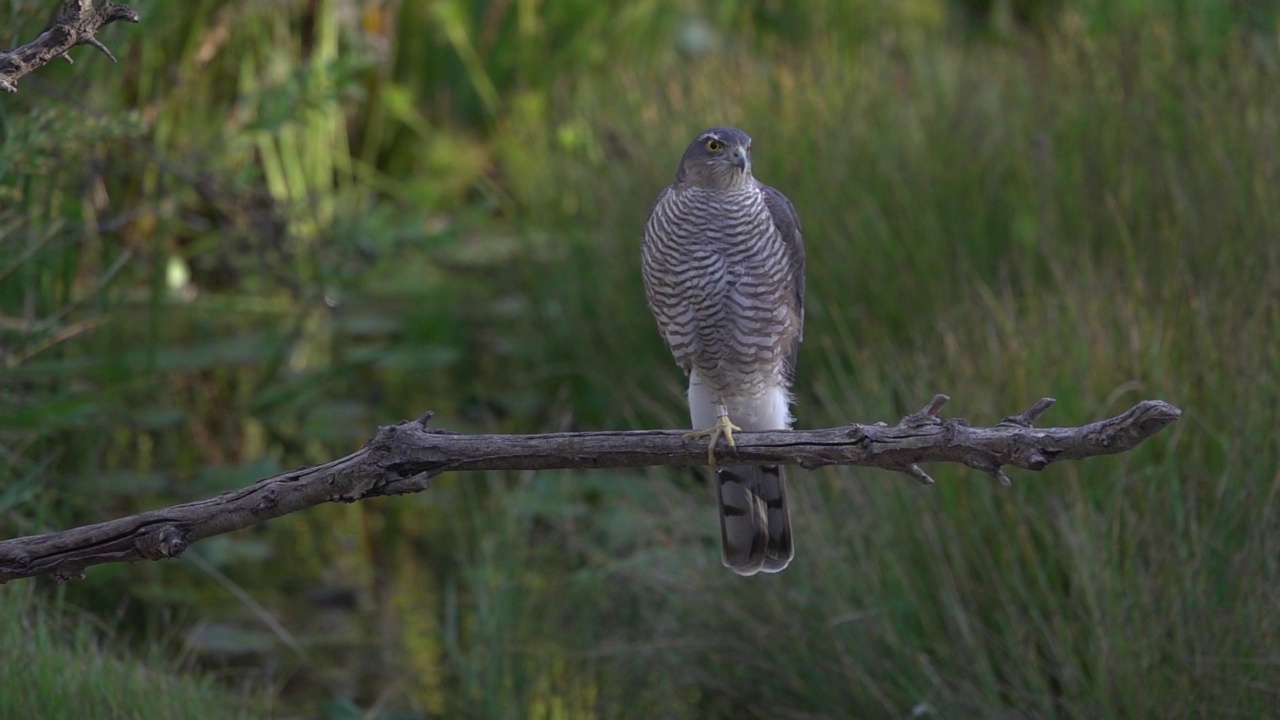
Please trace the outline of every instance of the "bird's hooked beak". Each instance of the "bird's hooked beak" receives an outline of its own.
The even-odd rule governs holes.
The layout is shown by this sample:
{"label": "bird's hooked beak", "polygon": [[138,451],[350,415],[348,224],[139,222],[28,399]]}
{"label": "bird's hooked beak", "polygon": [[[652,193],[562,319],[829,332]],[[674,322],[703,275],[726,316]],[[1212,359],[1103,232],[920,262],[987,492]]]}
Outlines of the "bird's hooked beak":
{"label": "bird's hooked beak", "polygon": [[733,150],[732,155],[732,164],[741,170],[746,171],[750,163],[748,149],[742,145],[736,145]]}

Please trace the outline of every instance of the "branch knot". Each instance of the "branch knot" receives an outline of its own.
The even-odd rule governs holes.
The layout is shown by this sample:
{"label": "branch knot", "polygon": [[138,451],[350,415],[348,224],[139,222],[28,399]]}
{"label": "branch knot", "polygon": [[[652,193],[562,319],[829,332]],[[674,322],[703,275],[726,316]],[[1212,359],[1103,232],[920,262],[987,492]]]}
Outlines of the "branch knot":
{"label": "branch knot", "polygon": [[143,559],[156,560],[180,556],[186,550],[189,545],[186,532],[171,524],[142,528],[137,534],[134,541],[134,546],[138,553]]}

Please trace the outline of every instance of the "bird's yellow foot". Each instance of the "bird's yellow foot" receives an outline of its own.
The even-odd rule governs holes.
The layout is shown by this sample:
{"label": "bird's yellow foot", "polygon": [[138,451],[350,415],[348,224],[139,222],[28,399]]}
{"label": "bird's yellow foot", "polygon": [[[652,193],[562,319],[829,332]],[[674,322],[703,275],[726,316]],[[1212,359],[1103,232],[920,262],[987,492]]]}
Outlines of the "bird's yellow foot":
{"label": "bird's yellow foot", "polygon": [[724,437],[730,447],[737,447],[732,433],[743,429],[731,422],[727,414],[720,414],[717,419],[716,424],[711,427],[685,434],[682,439],[687,441],[710,437],[708,445],[708,463],[712,470],[716,469],[715,448],[720,438]]}

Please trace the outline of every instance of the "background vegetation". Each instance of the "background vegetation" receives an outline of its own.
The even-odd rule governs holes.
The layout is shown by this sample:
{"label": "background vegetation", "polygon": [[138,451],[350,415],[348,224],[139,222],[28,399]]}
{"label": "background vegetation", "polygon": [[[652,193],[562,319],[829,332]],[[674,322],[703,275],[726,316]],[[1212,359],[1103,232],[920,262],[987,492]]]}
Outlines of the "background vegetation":
{"label": "background vegetation", "polygon": [[[1249,0],[854,0],[676,2],[304,0],[141,2],[142,25],[108,30],[119,66],[80,50],[77,64],[39,70],[0,111],[0,536],[35,533],[194,498],[353,450],[379,425],[436,409],[440,425],[465,432],[683,426],[681,379],[644,310],[636,250],[642,221],[690,136],[710,124],[733,123],[755,135],[757,173],[792,196],[806,225],[810,294],[797,409],[802,427],[896,418],[942,391],[955,397],[948,411],[985,424],[1053,395],[1048,423],[1083,424],[1153,396],[1183,407],[1183,421],[1135,453],[1016,476],[1011,491],[963,469],[935,468],[936,488],[870,470],[793,474],[798,560],[780,577],[741,579],[719,567],[712,500],[694,473],[553,473],[451,477],[423,496],[320,509],[196,546],[182,562],[102,567],[60,590],[29,582],[0,589],[0,716],[152,716],[168,696],[215,713],[327,718],[1076,717],[1264,717],[1280,704],[1280,402],[1280,31],[1275,3]],[[51,3],[17,0],[0,45],[33,38]],[[167,680],[172,665],[198,669],[202,680]]]}
{"label": "background vegetation", "polygon": [[102,647],[102,627],[56,599],[37,597],[31,584],[0,593],[0,660],[3,664],[4,687],[0,695],[0,716],[11,718],[40,718],[44,720],[78,720],[102,717],[159,717],[186,720],[227,720],[248,716],[242,703],[236,703],[209,678],[195,679],[174,674],[168,667],[170,661],[157,646],[131,660],[123,660]]}

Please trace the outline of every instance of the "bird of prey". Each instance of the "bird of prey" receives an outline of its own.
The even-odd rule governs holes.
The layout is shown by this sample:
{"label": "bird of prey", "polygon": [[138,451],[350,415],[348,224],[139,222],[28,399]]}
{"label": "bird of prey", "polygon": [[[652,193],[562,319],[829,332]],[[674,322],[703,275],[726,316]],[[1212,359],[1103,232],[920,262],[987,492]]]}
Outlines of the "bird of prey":
{"label": "bird of prey", "polygon": [[735,128],[717,127],[699,134],[685,149],[674,183],[659,193],[644,230],[642,269],[648,304],[676,361],[689,377],[688,399],[694,432],[685,439],[710,438],[708,452],[719,503],[723,564],[741,575],[782,571],[794,556],[784,474],[781,467],[737,464],[716,468],[714,450],[721,437],[734,446],[733,431],[788,429],[792,423],[789,388],[793,380],[804,315],[804,255],[800,225],[794,206],[783,193],[756,180],[752,173],[750,136]]}

